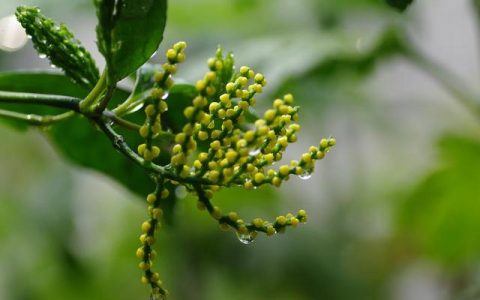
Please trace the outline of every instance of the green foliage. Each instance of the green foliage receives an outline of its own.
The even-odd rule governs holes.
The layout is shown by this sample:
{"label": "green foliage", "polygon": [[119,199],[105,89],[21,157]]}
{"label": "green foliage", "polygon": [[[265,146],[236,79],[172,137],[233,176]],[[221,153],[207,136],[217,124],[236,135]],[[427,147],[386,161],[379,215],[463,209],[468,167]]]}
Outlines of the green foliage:
{"label": "green foliage", "polygon": [[47,18],[40,14],[40,10],[35,7],[21,6],[17,8],[16,15],[18,20],[26,30],[27,34],[31,36],[33,44],[39,55],[48,57],[52,64],[64,70],[65,74],[78,84],[91,88],[95,85],[99,78],[99,72],[97,67],[89,52],[75,39],[73,35],[64,24],[56,25],[52,20]]}
{"label": "green foliage", "polygon": [[412,238],[420,253],[437,260],[449,267],[462,268],[476,257],[480,251],[480,239],[477,231],[480,226],[480,186],[478,182],[480,175],[480,144],[478,140],[459,136],[445,136],[439,143],[441,162],[441,167],[425,177],[422,181],[407,198],[402,204],[399,217],[402,236]]}
{"label": "green foliage", "polygon": [[97,8],[97,15],[99,22],[97,28],[98,47],[100,51],[106,59],[110,83],[113,84],[134,72],[150,58],[154,54],[163,38],[163,33],[166,22],[167,0],[95,0],[95,4]]}
{"label": "green foliage", "polygon": [[391,6],[400,10],[400,11],[404,11],[407,7],[413,3],[413,0],[386,0],[387,3]]}
{"label": "green foliage", "polygon": [[[82,117],[76,117],[63,123],[59,126],[53,126],[44,129],[53,143],[62,154],[71,161],[80,166],[93,169],[108,175],[124,185],[137,195],[145,195],[151,188],[150,179],[140,166],[129,160],[125,160],[119,153],[113,152],[111,142]],[[25,73],[27,72],[15,73],[0,73],[0,89],[4,90],[48,94],[59,94],[77,97],[83,97],[89,92],[71,82],[67,77],[57,74],[41,72]],[[33,108],[18,104],[12,105],[3,103],[0,108],[14,109],[20,112],[49,113],[55,113],[59,110],[41,106]],[[121,99],[127,97],[124,92],[118,91],[115,97]],[[16,126],[25,125],[20,122],[15,122]],[[89,145],[84,147],[79,145]]]}

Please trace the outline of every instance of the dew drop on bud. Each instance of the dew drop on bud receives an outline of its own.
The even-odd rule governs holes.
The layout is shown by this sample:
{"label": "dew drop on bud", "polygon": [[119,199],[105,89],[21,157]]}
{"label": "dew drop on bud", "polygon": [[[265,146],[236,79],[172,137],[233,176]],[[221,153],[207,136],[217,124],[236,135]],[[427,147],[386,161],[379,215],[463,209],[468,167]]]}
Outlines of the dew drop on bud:
{"label": "dew drop on bud", "polygon": [[249,155],[251,156],[255,156],[259,154],[261,150],[258,148],[257,149],[253,149],[249,151]]}
{"label": "dew drop on bud", "polygon": [[164,100],[168,98],[169,94],[169,92],[167,91],[165,91],[161,98],[162,99]]}

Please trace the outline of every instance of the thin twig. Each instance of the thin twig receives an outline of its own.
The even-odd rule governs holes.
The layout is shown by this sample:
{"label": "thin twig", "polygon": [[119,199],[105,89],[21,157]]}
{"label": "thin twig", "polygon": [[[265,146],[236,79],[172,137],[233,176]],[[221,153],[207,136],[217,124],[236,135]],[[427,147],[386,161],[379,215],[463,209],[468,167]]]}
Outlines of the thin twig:
{"label": "thin twig", "polygon": [[30,93],[18,92],[0,91],[0,103],[12,103],[27,104],[44,105],[59,108],[71,110],[79,112],[79,104],[81,99],[73,97],[58,95],[44,94]]}
{"label": "thin twig", "polygon": [[73,116],[76,113],[73,111],[69,111],[61,114],[55,115],[44,115],[44,116],[32,114],[26,114],[5,110],[0,110],[0,117],[6,118],[14,120],[21,121],[25,122],[31,125],[40,126],[46,126],[58,122],[63,121]]}

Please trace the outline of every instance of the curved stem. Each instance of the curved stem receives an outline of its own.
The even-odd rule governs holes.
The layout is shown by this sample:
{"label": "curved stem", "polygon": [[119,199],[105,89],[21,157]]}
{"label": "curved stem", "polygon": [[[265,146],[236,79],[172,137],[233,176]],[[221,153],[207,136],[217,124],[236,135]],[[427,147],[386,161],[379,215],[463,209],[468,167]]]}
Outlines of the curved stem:
{"label": "curved stem", "polygon": [[104,91],[106,87],[107,81],[107,73],[105,69],[99,80],[95,86],[87,96],[85,99],[80,102],[80,110],[83,112],[87,112],[91,107],[94,104]]}
{"label": "curved stem", "polygon": [[42,126],[46,126],[58,122],[65,120],[73,116],[76,113],[73,111],[69,111],[61,114],[55,115],[46,115],[44,116],[32,114],[26,114],[5,110],[0,110],[0,117],[2,117],[25,122],[31,125]]}
{"label": "curved stem", "polygon": [[78,112],[80,111],[79,104],[81,99],[73,97],[57,95],[44,94],[30,93],[16,92],[0,91],[0,103],[12,103],[27,104],[44,105],[52,107],[67,109],[72,110]]}
{"label": "curved stem", "polygon": [[116,115],[121,116],[127,113],[131,108],[131,107],[135,107],[143,102],[145,99],[138,96],[134,96],[130,97],[124,102],[119,105],[114,109],[112,110],[114,111]]}
{"label": "curved stem", "polygon": [[112,111],[106,110],[103,112],[103,116],[107,117],[108,118],[114,123],[127,129],[137,131],[140,129],[140,125],[137,124],[124,119],[118,116],[114,113]]}
{"label": "curved stem", "polygon": [[448,92],[473,114],[480,120],[480,102],[478,98],[465,91],[467,90],[462,83],[462,80],[443,67],[438,64],[419,52],[420,51],[411,51],[406,54],[406,58],[410,60],[413,64],[413,65],[422,70],[434,79]]}
{"label": "curved stem", "polygon": [[94,109],[97,114],[101,114],[107,107],[113,95],[115,88],[115,86],[109,86],[104,96]]}

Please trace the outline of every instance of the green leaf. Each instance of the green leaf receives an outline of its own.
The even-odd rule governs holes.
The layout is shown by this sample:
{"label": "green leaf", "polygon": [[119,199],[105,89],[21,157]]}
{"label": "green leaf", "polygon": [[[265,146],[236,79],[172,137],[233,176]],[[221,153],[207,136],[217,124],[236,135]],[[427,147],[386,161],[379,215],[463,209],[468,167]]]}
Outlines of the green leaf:
{"label": "green leaf", "polygon": [[[62,155],[77,165],[99,171],[113,178],[135,193],[143,197],[154,189],[153,184],[145,170],[114,150],[109,139],[85,118],[78,116],[63,122],[45,129],[46,134]],[[82,98],[89,92],[71,82],[68,78],[60,74],[44,73],[12,73],[0,73],[0,90],[17,91],[37,93],[58,94]],[[26,113],[53,113],[40,106],[15,105],[16,109]],[[125,92],[119,91],[114,96],[114,100],[118,101],[127,97]],[[138,136],[137,132],[130,135]],[[13,108],[8,105],[8,109]]]}
{"label": "green leaf", "polygon": [[387,4],[388,4],[393,7],[401,11],[404,11],[411,3],[412,5],[413,0],[386,0]]}
{"label": "green leaf", "polygon": [[146,62],[155,52],[163,38],[163,34],[166,22],[167,0],[95,0],[95,4],[97,8],[97,15],[99,22],[97,28],[97,32],[98,46],[100,51],[106,59],[110,84],[114,83],[124,78],[133,72]]}
{"label": "green leaf", "polygon": [[422,180],[422,181],[406,199],[400,207],[399,224],[401,235],[408,238],[420,254],[435,259],[447,266],[454,267],[461,267],[479,259],[480,249],[480,237],[478,233],[480,226],[480,187],[479,183],[480,173],[480,142],[469,138],[454,136],[448,136],[443,138],[439,144],[442,158],[442,166]]}
{"label": "green leaf", "polygon": [[89,87],[93,87],[99,79],[99,72],[95,62],[88,51],[85,49],[64,24],[57,25],[52,20],[47,18],[40,14],[40,10],[34,7],[21,6],[17,8],[16,15],[18,20],[25,29],[28,35],[31,36],[33,44],[40,56],[48,57],[52,64],[64,70],[65,74],[78,84]]}

